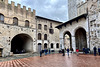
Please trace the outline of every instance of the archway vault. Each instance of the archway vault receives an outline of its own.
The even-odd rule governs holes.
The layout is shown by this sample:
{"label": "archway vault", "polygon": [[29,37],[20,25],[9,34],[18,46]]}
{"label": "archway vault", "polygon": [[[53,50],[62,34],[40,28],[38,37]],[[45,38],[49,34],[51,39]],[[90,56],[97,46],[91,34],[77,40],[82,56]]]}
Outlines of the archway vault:
{"label": "archway vault", "polygon": [[75,32],[75,39],[76,45],[76,49],[79,49],[81,51],[84,49],[82,48],[87,48],[87,41],[86,30],[85,29],[81,27],[82,28],[78,28]]}
{"label": "archway vault", "polygon": [[18,54],[23,53],[32,52],[33,50],[33,40],[31,36],[27,34],[21,33],[22,34],[18,34],[12,38],[11,45],[11,52],[15,53],[13,54]]}
{"label": "archway vault", "polygon": [[[70,47],[71,50],[72,46],[72,36],[70,32],[69,31],[65,31],[67,32],[64,32],[63,36],[64,40],[64,45],[66,45],[69,47]],[[69,37],[70,44],[69,42],[70,45],[69,46],[68,45],[68,42],[65,41],[67,41],[65,37],[66,37],[67,34]],[[66,48],[66,47],[65,46],[65,48]],[[66,44],[66,43],[67,43],[67,44]]]}

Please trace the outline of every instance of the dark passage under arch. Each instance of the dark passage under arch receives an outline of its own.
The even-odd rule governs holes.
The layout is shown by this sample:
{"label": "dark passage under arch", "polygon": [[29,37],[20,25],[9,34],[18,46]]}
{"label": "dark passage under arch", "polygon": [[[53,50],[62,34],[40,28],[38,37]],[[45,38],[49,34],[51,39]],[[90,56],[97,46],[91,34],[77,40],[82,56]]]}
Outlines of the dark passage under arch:
{"label": "dark passage under arch", "polygon": [[86,31],[82,28],[80,28],[76,30],[75,35],[76,45],[76,49],[80,49],[78,50],[82,51],[84,46],[84,48],[87,48],[87,44]]}
{"label": "dark passage under arch", "polygon": [[19,34],[14,37],[13,38],[11,42],[11,52],[15,53],[13,54],[18,54],[22,53],[31,52],[32,50],[32,44],[33,40],[32,39],[29,35],[25,34]]}

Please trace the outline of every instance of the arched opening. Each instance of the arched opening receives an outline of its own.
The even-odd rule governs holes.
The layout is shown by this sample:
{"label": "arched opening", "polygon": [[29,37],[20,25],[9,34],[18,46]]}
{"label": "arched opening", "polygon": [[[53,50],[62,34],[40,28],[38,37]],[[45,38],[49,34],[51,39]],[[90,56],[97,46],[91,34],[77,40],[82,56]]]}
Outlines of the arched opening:
{"label": "arched opening", "polygon": [[57,43],[56,46],[56,48],[59,48],[59,43]]}
{"label": "arched opening", "polygon": [[38,42],[38,52],[42,51],[41,50],[41,46],[42,47],[40,42],[39,44]]}
{"label": "arched opening", "polygon": [[54,44],[52,42],[51,44],[51,48],[54,48]]}
{"label": "arched opening", "polygon": [[45,43],[44,46],[44,48],[47,48],[47,43]]}
{"label": "arched opening", "polygon": [[4,23],[4,15],[0,13],[0,22],[3,23]]}
{"label": "arched opening", "polygon": [[42,25],[40,24],[38,24],[38,29],[42,29]]}
{"label": "arched opening", "polygon": [[19,18],[15,17],[13,19],[13,25],[18,25],[18,19]]}
{"label": "arched opening", "polygon": [[78,50],[82,51],[84,46],[84,48],[87,48],[87,44],[86,31],[82,28],[80,28],[76,30],[75,35],[76,45],[76,49],[80,49]]}
{"label": "arched opening", "polygon": [[33,41],[31,37],[29,35],[25,34],[19,34],[15,36],[14,36],[11,42],[11,52],[13,52],[15,54],[19,54],[23,53],[32,52],[33,48],[32,49],[33,45],[32,47],[33,43]]}
{"label": "arched opening", "polygon": [[47,40],[47,34],[44,34],[44,40]]}
{"label": "arched opening", "polygon": [[25,27],[29,27],[29,21],[27,19],[25,22]]}
{"label": "arched opening", "polygon": [[68,31],[64,33],[64,43],[66,50],[69,46],[70,50],[72,47],[72,38],[70,37],[72,37],[70,32]]}
{"label": "arched opening", "polygon": [[38,40],[40,40],[42,39],[41,36],[42,38],[41,33],[38,33]]}
{"label": "arched opening", "polygon": [[47,30],[47,25],[44,25],[44,30]]}

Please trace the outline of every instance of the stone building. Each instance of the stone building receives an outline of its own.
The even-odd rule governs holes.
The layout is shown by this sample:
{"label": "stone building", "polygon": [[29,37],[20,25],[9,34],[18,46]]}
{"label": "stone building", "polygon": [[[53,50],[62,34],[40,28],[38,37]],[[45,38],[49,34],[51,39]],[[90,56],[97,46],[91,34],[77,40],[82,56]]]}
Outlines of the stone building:
{"label": "stone building", "polygon": [[[72,0],[71,1],[69,0],[71,3],[76,4],[77,4],[76,7],[76,9],[74,5],[74,7],[71,7],[71,9],[67,11],[71,13],[69,13],[69,18],[72,18],[72,19],[66,22],[65,23],[58,26],[57,27],[60,31],[60,45],[62,45],[62,50],[64,47],[64,39],[65,31],[70,37],[70,39],[72,43],[72,45],[71,45],[74,49],[75,52],[77,47],[81,52],[83,47],[90,48],[91,52],[92,51],[94,46],[98,47],[99,45],[100,47],[100,41],[99,43],[100,37],[100,0],[87,0],[84,2],[77,3],[79,2]],[[76,11],[72,10],[74,11],[70,10],[73,9],[75,8]],[[69,7],[69,9],[72,4],[70,4],[70,6],[68,5]],[[73,18],[74,16],[76,18]],[[71,16],[72,14],[72,17]]]}
{"label": "stone building", "polygon": [[23,52],[36,52],[36,26],[35,22],[36,24],[35,19],[35,11],[34,9],[32,13],[31,10],[31,8],[28,8],[28,10],[26,10],[26,5],[25,7],[24,5],[22,9],[20,4],[16,4],[18,5],[16,7],[14,2],[11,2],[11,4],[8,4],[8,0],[0,0],[0,56],[2,55],[3,57],[6,56],[10,55],[12,52],[15,54]]}
{"label": "stone building", "polygon": [[61,24],[62,22],[57,21],[46,18],[38,16],[36,16],[36,25],[37,23],[36,27],[37,25],[37,31],[36,29],[37,33],[37,37],[36,35],[37,39],[37,45],[38,43],[37,48],[38,51],[43,50],[46,48],[46,49],[50,48],[52,50],[59,50],[60,47],[59,42],[60,42],[59,39],[59,31],[56,27],[55,29],[56,26]]}
{"label": "stone building", "polygon": [[0,0],[0,56],[6,57],[7,56],[14,54],[15,54],[32,53],[37,52],[42,49],[46,48],[50,48],[54,50],[59,50],[59,30],[54,27],[58,25],[62,23],[57,21],[56,21],[41,17],[36,16],[35,14],[35,10],[32,11],[31,8],[28,8],[28,10],[26,10],[26,6],[22,6],[24,7],[22,9],[20,4],[17,4],[17,6],[15,6],[15,2],[11,2],[11,4],[8,3],[8,0]]}

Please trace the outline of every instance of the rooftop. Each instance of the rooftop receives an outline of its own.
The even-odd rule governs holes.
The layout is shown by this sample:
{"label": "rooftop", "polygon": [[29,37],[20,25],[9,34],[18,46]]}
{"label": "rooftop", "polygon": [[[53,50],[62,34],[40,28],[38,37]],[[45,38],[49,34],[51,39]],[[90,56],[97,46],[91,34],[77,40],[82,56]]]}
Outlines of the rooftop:
{"label": "rooftop", "polygon": [[78,21],[79,19],[84,17],[85,19],[87,17],[87,13],[85,14],[83,14],[79,16],[68,21],[60,25],[56,26],[57,29],[58,27],[58,29],[65,25],[73,22],[74,21]]}
{"label": "rooftop", "polygon": [[64,23],[62,22],[50,19],[44,17],[38,16],[35,17],[38,18],[39,18],[51,21],[60,23]]}

